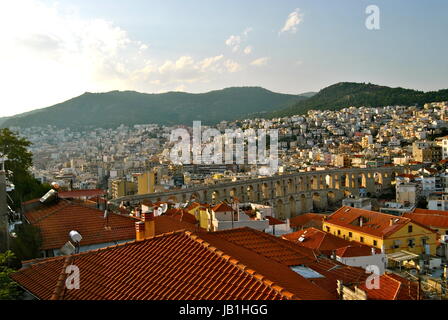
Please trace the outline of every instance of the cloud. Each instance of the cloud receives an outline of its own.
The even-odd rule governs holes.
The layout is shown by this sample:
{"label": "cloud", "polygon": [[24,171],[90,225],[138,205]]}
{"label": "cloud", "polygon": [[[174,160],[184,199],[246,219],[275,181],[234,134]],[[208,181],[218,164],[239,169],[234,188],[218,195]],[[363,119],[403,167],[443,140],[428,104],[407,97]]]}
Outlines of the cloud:
{"label": "cloud", "polygon": [[228,72],[232,73],[237,72],[241,70],[241,66],[236,62],[232,60],[226,60],[226,62],[224,64]]}
{"label": "cloud", "polygon": [[244,54],[249,55],[247,54],[251,54],[253,49],[252,46],[248,46],[244,49],[243,53],[244,51]]}
{"label": "cloud", "polygon": [[253,29],[252,27],[248,27],[239,35],[231,35],[225,42],[226,45],[232,49],[232,52],[236,52],[239,50],[240,46],[243,42],[247,40],[249,33],[253,31]]}
{"label": "cloud", "polygon": [[253,31],[253,28],[251,27],[246,28],[243,32],[243,36],[247,38],[249,33]]}
{"label": "cloud", "polygon": [[269,58],[267,57],[261,57],[263,58],[259,58],[251,62],[252,67],[253,66],[257,66],[257,67],[266,65],[269,60]]}
{"label": "cloud", "polygon": [[[231,74],[242,69],[237,62],[227,59],[221,54],[204,57],[194,57],[184,54],[180,54],[170,59],[157,59],[152,51],[150,44],[132,38],[127,31],[118,26],[114,22],[103,19],[91,19],[81,18],[76,11],[68,11],[60,5],[49,5],[37,0],[0,1],[0,39],[2,39],[2,50],[0,50],[0,86],[2,90],[2,99],[9,107],[9,115],[27,111],[32,108],[49,106],[86,92],[101,92],[115,90],[136,90],[149,92],[178,89],[193,82],[208,82],[221,77],[224,73]],[[234,45],[240,42],[242,37],[230,40]],[[251,31],[246,29],[246,34]]]}
{"label": "cloud", "polygon": [[297,8],[291,13],[289,15],[283,27],[280,31],[279,34],[286,32],[292,33],[296,33],[297,31],[297,27],[303,20],[303,14],[301,13],[299,8]]}
{"label": "cloud", "polygon": [[241,41],[241,36],[239,36],[231,35],[225,42],[226,45],[230,47],[231,47],[232,51],[234,52],[238,51],[240,45],[242,40]]}

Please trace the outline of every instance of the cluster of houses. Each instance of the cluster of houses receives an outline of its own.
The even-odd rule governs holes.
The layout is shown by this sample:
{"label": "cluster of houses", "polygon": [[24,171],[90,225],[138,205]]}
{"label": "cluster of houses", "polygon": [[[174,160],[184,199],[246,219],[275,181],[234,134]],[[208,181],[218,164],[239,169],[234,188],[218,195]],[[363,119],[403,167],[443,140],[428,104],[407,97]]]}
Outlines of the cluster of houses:
{"label": "cluster of houses", "polygon": [[[62,192],[49,200],[36,199],[23,204],[23,222],[38,226],[42,235],[41,257],[23,263],[23,267],[11,277],[33,297],[40,299],[359,299],[424,299],[432,297],[417,279],[424,276],[439,289],[438,297],[445,294],[446,267],[444,267],[448,251],[448,212],[418,209],[400,216],[347,206],[343,206],[331,214],[303,214],[284,221],[277,219],[271,207],[250,203],[220,203],[213,205],[197,202],[181,203],[144,201],[136,205],[124,204],[114,208],[103,198],[104,191],[81,190],[74,192]],[[62,271],[69,263],[78,266],[83,274],[80,290],[69,290],[61,285],[61,279],[68,276]],[[369,283],[372,273],[382,285],[374,289]],[[439,279],[434,275],[440,271]]]}

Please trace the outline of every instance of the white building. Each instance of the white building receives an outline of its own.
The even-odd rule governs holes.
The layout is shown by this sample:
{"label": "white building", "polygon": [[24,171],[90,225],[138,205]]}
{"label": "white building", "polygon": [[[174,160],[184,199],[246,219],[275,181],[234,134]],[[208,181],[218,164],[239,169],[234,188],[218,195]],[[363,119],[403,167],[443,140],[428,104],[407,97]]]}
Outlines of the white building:
{"label": "white building", "polygon": [[384,274],[386,268],[387,262],[386,254],[378,251],[374,248],[370,248],[365,246],[350,245],[345,247],[337,249],[335,255],[336,260],[344,264],[349,266],[360,267],[364,269],[370,268],[369,272],[375,272],[373,268],[378,268],[379,275]]}

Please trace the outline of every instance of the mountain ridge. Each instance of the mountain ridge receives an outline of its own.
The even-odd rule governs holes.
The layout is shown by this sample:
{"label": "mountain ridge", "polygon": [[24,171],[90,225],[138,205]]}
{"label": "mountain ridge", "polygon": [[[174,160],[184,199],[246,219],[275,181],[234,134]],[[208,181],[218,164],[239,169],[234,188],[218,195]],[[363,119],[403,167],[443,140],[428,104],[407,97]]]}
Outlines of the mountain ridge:
{"label": "mountain ridge", "polygon": [[224,120],[231,121],[257,117],[270,118],[306,114],[310,109],[321,110],[337,110],[351,106],[358,107],[362,106],[379,107],[390,105],[421,105],[429,102],[448,101],[448,89],[426,92],[398,87],[394,88],[367,83],[340,82],[322,89],[318,93],[310,92],[297,95],[277,93],[261,87],[231,87],[204,93],[190,93],[173,91],[162,93],[142,93],[134,91],[113,91],[102,93],[86,92],[79,96],[49,107],[43,108],[6,118],[0,118],[0,127],[23,127],[52,125],[58,127],[115,127],[122,124],[129,125],[153,123],[163,125],[191,125],[193,121],[198,120],[207,125],[212,125]]}
{"label": "mountain ridge", "polygon": [[349,106],[358,107],[364,106],[369,107],[382,107],[392,105],[421,105],[425,103],[435,102],[448,101],[448,89],[443,89],[436,91],[430,91],[426,92],[398,87],[393,88],[369,83],[340,82],[322,89],[311,97],[303,101],[299,101],[294,105],[284,109],[278,110],[269,115],[269,117],[280,117],[304,114],[310,110],[338,110]]}
{"label": "mountain ridge", "polygon": [[223,120],[235,120],[260,112],[271,112],[280,108],[290,106],[299,101],[307,98],[299,95],[276,93],[261,87],[231,87],[220,90],[215,90],[204,93],[169,92],[157,94],[153,93],[142,93],[134,91],[113,91],[102,93],[86,92],[79,96],[55,105],[6,118],[1,126],[6,127],[23,127],[49,125],[53,125],[57,127],[86,127],[90,126],[111,127],[127,124],[132,125],[137,124],[154,123],[166,125],[190,124],[195,120],[199,120],[206,124],[214,124]]}

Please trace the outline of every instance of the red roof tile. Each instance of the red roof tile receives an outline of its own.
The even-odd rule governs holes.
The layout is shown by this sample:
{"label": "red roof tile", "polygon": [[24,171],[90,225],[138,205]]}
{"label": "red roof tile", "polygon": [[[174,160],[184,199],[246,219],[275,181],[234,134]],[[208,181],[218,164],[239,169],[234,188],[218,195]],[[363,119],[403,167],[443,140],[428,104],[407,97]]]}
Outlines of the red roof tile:
{"label": "red roof tile", "polygon": [[235,210],[231,207],[228,205],[224,203],[220,203],[212,208],[213,211],[216,212],[235,212]]}
{"label": "red roof tile", "polygon": [[402,215],[405,216],[403,217],[409,218],[413,221],[432,229],[436,228],[448,228],[448,215],[423,214],[410,213],[406,213]]}
{"label": "red roof tile", "polygon": [[418,214],[422,214],[437,215],[448,216],[448,211],[437,210],[433,210],[417,208],[415,209],[414,209],[413,213]]}
{"label": "red roof tile", "polygon": [[83,237],[81,245],[90,245],[118,241],[135,239],[135,220],[131,218],[112,213],[109,214],[108,222],[107,226],[111,228],[105,229],[106,223],[103,211],[73,203],[65,200],[62,200],[52,205],[45,206],[38,210],[26,212],[25,216],[28,221],[39,228],[43,239],[42,250],[57,249],[61,247],[69,240],[68,235],[70,231],[75,230],[79,232]]}
{"label": "red roof tile", "polygon": [[[330,254],[336,249],[350,245],[350,241],[345,240],[333,235],[318,229],[314,228],[307,228],[307,229],[283,235],[282,238],[293,242],[301,246],[316,250],[324,254]],[[303,241],[298,240],[303,238]]]}
{"label": "red roof tile", "polygon": [[194,215],[187,212],[186,210],[182,209],[169,209],[165,214],[169,216],[171,216],[179,220],[179,221],[183,221],[191,224],[196,225],[198,222]]}
{"label": "red roof tile", "polygon": [[[383,213],[344,206],[326,218],[326,222],[367,234],[383,238],[393,234],[411,221],[409,218],[400,217]],[[361,227],[358,222],[361,218],[366,219]],[[391,225],[391,220],[394,223]]]}
{"label": "red roof tile", "polygon": [[368,289],[365,283],[363,283],[358,287],[366,292],[369,300],[416,300],[423,295],[419,294],[418,283],[403,278],[395,274],[390,273],[386,273],[380,277],[380,290],[376,289]]}
{"label": "red roof tile", "polygon": [[[184,219],[180,220],[178,217],[174,217],[165,215],[155,217],[155,235],[159,235],[170,232],[181,230],[185,230],[193,232],[196,231],[201,230],[197,224],[191,223],[188,219]],[[186,213],[189,215],[191,214]]]}
{"label": "red roof tile", "polygon": [[107,194],[107,192],[101,189],[95,189],[91,190],[80,190],[64,191],[58,192],[58,197],[61,198],[65,199],[70,198],[75,198],[86,197],[88,198],[102,196],[106,194]]}
{"label": "red roof tile", "polygon": [[266,216],[266,219],[270,220],[269,221],[269,225],[278,225],[285,224],[285,222],[276,218],[270,216]]}
{"label": "red roof tile", "polygon": [[311,213],[307,213],[292,218],[290,219],[290,223],[291,227],[295,228],[300,229],[312,226],[321,226],[323,218],[327,216],[328,215]]}
{"label": "red roof tile", "polygon": [[365,245],[355,244],[350,244],[350,245],[337,249],[335,253],[339,257],[345,257],[343,258],[352,257],[363,257],[372,255],[372,249],[376,250],[375,251],[375,254],[380,254],[381,250],[377,248],[371,247]]}
{"label": "red roof tile", "polygon": [[82,274],[79,290],[63,290],[53,297],[66,257],[49,259],[21,270],[10,277],[40,299],[48,299],[53,298],[69,300],[195,300],[260,300],[297,299],[291,292],[235,259],[230,259],[225,253],[214,248],[195,235],[188,232],[179,232],[160,236],[141,242],[133,242],[121,245],[83,253],[73,256],[74,262]]}

